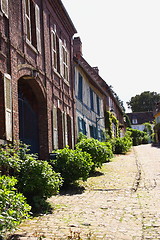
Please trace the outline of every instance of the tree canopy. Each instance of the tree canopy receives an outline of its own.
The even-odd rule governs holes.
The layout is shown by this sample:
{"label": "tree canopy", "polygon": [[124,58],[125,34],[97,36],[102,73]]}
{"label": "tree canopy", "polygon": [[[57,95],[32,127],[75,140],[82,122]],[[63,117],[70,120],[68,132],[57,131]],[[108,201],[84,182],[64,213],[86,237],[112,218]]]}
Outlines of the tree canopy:
{"label": "tree canopy", "polygon": [[160,94],[155,92],[145,91],[143,92],[139,95],[137,95],[131,98],[129,102],[127,102],[128,107],[133,111],[131,112],[140,112],[153,111],[154,107],[155,109],[156,103],[160,102]]}

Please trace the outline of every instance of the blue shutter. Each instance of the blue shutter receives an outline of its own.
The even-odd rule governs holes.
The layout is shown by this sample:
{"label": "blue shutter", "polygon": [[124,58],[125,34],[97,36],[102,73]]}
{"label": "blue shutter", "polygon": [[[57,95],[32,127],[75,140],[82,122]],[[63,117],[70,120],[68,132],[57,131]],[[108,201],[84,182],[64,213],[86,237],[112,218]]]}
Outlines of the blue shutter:
{"label": "blue shutter", "polygon": [[92,111],[94,111],[94,104],[93,95],[93,91],[90,87],[90,106]]}
{"label": "blue shutter", "polygon": [[79,72],[78,81],[78,98],[81,102],[82,100],[83,86],[83,79],[80,73]]}
{"label": "blue shutter", "polygon": [[100,117],[100,100],[98,96],[97,97],[97,113]]}

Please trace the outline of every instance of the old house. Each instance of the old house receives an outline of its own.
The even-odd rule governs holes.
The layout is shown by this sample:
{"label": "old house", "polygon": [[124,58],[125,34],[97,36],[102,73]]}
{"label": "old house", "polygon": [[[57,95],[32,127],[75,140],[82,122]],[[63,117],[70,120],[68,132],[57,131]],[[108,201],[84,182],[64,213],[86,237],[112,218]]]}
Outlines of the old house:
{"label": "old house", "polygon": [[[82,44],[80,38],[77,36],[74,40],[74,54],[75,76],[75,90],[76,104],[77,136],[80,131],[89,137],[93,137],[101,141],[104,139],[104,132],[108,126],[105,126],[106,119],[105,111],[111,111],[119,121],[120,125],[124,127],[124,122],[123,113],[110,88],[104,80],[100,77],[99,72],[97,67],[91,67],[87,61],[83,58],[82,53]],[[113,131],[116,131],[114,124],[112,125]]]}
{"label": "old house", "polygon": [[31,151],[39,154],[40,158],[47,158],[49,153],[56,148],[62,148],[66,145],[74,146],[74,123],[75,119],[74,104],[73,77],[73,62],[72,40],[73,36],[76,32],[76,30],[61,1],[62,0],[18,0],[14,1],[2,0],[0,4],[0,143],[11,142],[19,139],[31,146]]}
{"label": "old house", "polygon": [[131,127],[134,129],[136,129],[142,131],[144,130],[145,126],[144,124],[147,123],[151,123],[152,125],[154,120],[153,113],[154,112],[135,112],[131,113],[127,113],[127,114],[129,118],[131,123]]}

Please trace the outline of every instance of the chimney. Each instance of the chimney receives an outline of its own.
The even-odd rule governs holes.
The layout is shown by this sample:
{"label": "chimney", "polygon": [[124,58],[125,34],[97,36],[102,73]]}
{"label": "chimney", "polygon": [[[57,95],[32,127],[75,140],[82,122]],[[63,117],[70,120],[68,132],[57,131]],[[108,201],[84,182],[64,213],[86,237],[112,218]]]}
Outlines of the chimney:
{"label": "chimney", "polygon": [[82,43],[80,37],[76,37],[73,39],[73,42],[74,56],[76,56],[78,59],[81,55],[82,57]]}
{"label": "chimney", "polygon": [[93,67],[93,69],[97,72],[95,73],[99,74],[99,68],[97,67]]}

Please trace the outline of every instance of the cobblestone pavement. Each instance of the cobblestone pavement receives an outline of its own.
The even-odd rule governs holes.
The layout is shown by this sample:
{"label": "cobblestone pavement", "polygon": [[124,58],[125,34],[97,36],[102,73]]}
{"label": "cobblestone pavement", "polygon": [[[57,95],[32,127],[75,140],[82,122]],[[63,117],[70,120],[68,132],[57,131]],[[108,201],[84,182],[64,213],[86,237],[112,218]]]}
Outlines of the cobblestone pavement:
{"label": "cobblestone pavement", "polygon": [[125,240],[160,239],[160,202],[159,198],[160,188],[160,149],[149,145],[142,145],[133,148],[130,154],[117,156],[112,162],[104,164],[101,170],[102,174],[96,177],[91,177],[84,185],[86,190],[81,193],[74,193],[70,192],[61,194],[48,199],[54,208],[53,213],[34,218],[21,224],[20,228],[16,233],[20,240],[53,239],[89,239],[94,240],[98,239],[117,240]]}

